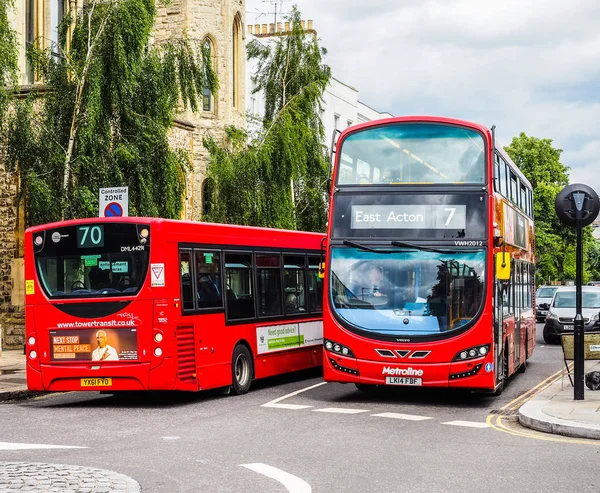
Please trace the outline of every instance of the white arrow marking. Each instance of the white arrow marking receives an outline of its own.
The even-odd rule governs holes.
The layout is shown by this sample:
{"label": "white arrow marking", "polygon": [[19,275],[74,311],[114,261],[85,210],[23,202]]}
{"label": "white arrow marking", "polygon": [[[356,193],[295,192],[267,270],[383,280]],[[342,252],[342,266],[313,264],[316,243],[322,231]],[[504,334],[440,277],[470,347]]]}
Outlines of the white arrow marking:
{"label": "white arrow marking", "polygon": [[262,405],[262,407],[270,407],[290,409],[298,410],[312,407],[307,405],[281,404],[277,403],[288,398],[299,394],[312,389],[326,384],[328,382],[321,382],[321,383],[299,390],[283,396],[273,400],[267,403]]}
{"label": "white arrow marking", "polygon": [[252,464],[242,464],[241,466],[262,474],[283,484],[289,493],[311,493],[312,489],[308,483],[298,477],[277,468],[261,463],[254,463]]}
{"label": "white arrow marking", "polygon": [[39,444],[14,443],[4,442],[0,442],[0,450],[16,450],[39,449],[78,449],[87,448],[89,447],[70,446]]}

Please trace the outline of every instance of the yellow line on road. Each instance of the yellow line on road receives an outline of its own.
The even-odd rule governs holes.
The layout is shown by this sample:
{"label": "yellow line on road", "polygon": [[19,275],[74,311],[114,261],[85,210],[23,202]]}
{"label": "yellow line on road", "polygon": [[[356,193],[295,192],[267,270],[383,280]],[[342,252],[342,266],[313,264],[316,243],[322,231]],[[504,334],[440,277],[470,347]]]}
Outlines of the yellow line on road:
{"label": "yellow line on road", "polygon": [[[487,424],[492,428],[498,431],[520,437],[547,441],[600,446],[600,442],[595,440],[580,439],[551,435],[526,428],[518,428],[509,426],[504,421],[505,416],[497,414],[490,414],[486,420]],[[539,393],[546,389],[564,375],[565,370],[561,369],[501,408],[501,411],[513,412],[530,399]],[[569,366],[570,372],[573,368],[572,362]]]}

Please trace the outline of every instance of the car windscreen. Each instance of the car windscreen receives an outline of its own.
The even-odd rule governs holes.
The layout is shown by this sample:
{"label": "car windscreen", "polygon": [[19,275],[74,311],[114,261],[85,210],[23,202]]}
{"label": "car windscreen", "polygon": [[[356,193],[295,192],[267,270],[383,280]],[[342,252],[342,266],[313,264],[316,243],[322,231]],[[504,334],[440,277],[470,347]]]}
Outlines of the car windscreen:
{"label": "car windscreen", "polygon": [[552,298],[552,297],[557,289],[556,287],[542,287],[537,290],[536,294],[537,298]]}
{"label": "car windscreen", "polygon": [[[567,291],[563,292],[557,292],[554,298],[553,307],[558,308],[576,308],[576,295],[575,291]],[[582,308],[600,308],[600,292],[584,292],[582,294]]]}
{"label": "car windscreen", "polygon": [[149,255],[150,229],[148,225],[127,223],[93,223],[54,228],[32,234],[36,268],[40,285],[49,298],[76,298],[130,296],[135,294],[141,289],[148,269]]}

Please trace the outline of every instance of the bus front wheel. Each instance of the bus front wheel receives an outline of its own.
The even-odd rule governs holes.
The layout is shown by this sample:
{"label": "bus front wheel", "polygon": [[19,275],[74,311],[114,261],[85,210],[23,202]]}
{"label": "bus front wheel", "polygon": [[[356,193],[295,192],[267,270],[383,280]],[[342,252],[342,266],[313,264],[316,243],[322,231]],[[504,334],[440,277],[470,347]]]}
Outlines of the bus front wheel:
{"label": "bus front wheel", "polygon": [[250,352],[246,346],[242,344],[238,344],[234,350],[232,358],[232,389],[234,394],[239,395],[246,394],[250,388],[253,374],[253,364]]}

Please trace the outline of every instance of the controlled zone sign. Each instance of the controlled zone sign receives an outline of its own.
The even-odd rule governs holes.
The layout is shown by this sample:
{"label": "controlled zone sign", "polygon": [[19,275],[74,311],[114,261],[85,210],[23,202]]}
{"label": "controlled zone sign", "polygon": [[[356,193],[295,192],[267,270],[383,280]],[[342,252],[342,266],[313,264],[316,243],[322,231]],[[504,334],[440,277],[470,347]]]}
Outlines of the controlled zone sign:
{"label": "controlled zone sign", "polygon": [[99,217],[128,217],[128,187],[116,187],[114,188],[101,188],[99,191]]}

